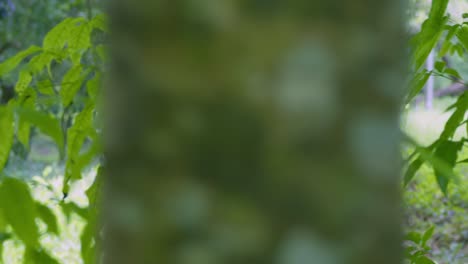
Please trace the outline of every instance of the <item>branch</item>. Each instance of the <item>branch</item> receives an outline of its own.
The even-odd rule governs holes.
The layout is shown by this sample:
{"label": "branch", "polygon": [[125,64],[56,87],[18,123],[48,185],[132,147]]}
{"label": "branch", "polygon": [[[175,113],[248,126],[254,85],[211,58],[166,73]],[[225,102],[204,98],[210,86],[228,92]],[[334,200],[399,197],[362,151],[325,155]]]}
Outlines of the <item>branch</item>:
{"label": "branch", "polygon": [[[435,91],[434,96],[436,98],[438,98],[446,96],[454,96],[458,95],[467,90],[468,90],[468,86],[466,84],[458,82],[455,82],[448,86],[448,87]],[[415,104],[418,105],[424,101],[424,95],[419,95],[415,100]]]}

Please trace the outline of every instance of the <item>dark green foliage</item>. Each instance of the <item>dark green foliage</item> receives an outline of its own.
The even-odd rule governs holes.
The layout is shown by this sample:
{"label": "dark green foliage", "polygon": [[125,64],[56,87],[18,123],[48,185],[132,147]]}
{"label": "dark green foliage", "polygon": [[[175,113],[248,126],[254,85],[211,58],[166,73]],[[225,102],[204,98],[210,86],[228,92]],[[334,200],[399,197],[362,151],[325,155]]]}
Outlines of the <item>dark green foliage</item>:
{"label": "dark green foliage", "polygon": [[[446,140],[440,142],[437,147],[434,153],[435,157],[437,157],[449,167],[449,168],[453,168],[456,164],[458,151],[460,150],[463,145],[463,142],[455,142]],[[440,168],[443,166],[434,166],[435,173],[437,181],[443,193],[446,195],[448,182],[452,179],[454,174],[452,169],[449,170],[448,172]]]}
{"label": "dark green foliage", "polygon": [[11,178],[4,178],[0,186],[0,192],[1,208],[6,219],[20,239],[29,247],[35,248],[39,246],[39,232],[35,222],[35,220],[37,213],[37,209],[32,197],[30,194],[27,184],[19,180]]}

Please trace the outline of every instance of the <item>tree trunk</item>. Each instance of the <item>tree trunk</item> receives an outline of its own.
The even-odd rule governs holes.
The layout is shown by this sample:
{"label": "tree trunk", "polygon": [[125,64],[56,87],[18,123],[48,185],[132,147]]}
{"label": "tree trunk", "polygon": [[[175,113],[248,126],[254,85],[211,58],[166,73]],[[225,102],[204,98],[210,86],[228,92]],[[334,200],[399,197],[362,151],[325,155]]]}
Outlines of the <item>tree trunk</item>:
{"label": "tree trunk", "polygon": [[[427,81],[425,88],[425,105],[426,109],[432,109],[433,105],[434,93],[434,86],[435,80],[433,75],[430,75]],[[426,62],[426,68],[429,72],[434,70],[434,60],[435,54],[434,50],[432,50],[429,55]]]}
{"label": "tree trunk", "polygon": [[389,264],[401,263],[399,188],[400,184],[398,121],[404,67],[401,1],[384,0],[270,1],[207,1],[120,0],[111,2],[111,74],[107,82],[107,100],[106,147],[107,169],[104,227],[104,263],[247,264],[302,264],[306,263]]}

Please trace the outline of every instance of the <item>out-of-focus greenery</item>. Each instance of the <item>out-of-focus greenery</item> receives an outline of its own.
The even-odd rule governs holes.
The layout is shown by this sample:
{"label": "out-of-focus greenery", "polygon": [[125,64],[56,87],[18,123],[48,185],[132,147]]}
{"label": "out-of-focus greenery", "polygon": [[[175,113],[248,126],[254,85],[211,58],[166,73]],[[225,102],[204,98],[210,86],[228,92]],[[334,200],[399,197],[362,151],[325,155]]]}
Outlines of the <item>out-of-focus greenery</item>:
{"label": "out-of-focus greenery", "polygon": [[[87,0],[71,0],[67,1],[57,0],[49,0],[45,1],[33,0],[0,0],[0,9],[2,10],[0,18],[0,44],[11,43],[11,47],[6,53],[2,54],[0,58],[4,58],[10,56],[18,51],[26,48],[32,45],[38,45],[49,30],[59,22],[67,17],[88,16],[89,9]],[[102,4],[100,0],[91,0],[91,12],[98,12]]]}

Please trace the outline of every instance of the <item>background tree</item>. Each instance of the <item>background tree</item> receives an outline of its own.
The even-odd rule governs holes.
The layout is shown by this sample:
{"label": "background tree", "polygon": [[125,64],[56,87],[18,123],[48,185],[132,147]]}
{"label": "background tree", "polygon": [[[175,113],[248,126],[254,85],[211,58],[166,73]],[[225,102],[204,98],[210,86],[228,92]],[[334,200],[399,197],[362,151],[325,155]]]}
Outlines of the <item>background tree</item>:
{"label": "background tree", "polygon": [[106,174],[104,263],[374,263],[400,263],[400,231],[398,146],[399,140],[398,115],[403,63],[402,6],[396,1],[357,0],[353,1],[149,1],[122,0],[112,2],[110,9],[112,33],[112,72],[107,84],[107,103]]}

